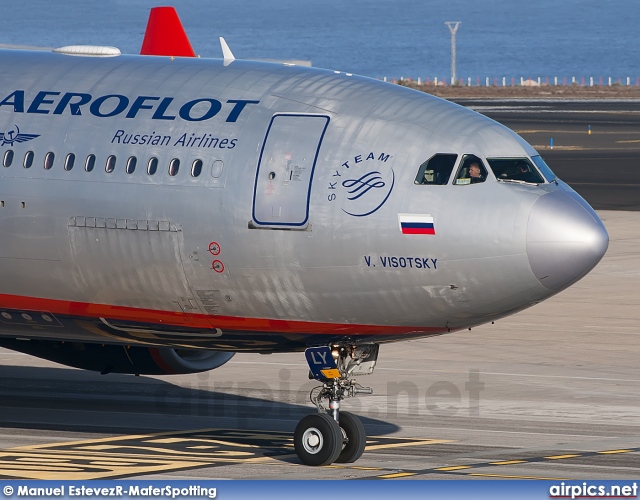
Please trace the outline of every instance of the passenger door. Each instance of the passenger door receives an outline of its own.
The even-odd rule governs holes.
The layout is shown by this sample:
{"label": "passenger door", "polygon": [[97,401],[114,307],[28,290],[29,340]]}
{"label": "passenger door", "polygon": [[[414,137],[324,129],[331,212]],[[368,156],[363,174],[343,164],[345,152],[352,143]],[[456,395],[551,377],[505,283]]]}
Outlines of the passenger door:
{"label": "passenger door", "polygon": [[301,114],[277,114],[272,117],[265,137],[257,168],[254,189],[252,217],[255,227],[288,228],[303,229],[307,227],[309,218],[309,200],[314,171],[321,144],[330,119],[329,116]]}

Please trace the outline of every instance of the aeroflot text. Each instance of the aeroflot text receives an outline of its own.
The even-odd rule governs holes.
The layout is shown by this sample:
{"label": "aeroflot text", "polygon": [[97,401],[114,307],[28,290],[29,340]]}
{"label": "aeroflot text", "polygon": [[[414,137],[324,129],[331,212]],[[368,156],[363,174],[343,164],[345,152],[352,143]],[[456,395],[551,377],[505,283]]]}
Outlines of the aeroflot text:
{"label": "aeroflot text", "polygon": [[24,90],[15,90],[0,101],[0,111],[4,107],[13,108],[14,113],[65,115],[80,116],[88,113],[96,117],[105,118],[122,115],[126,118],[146,117],[155,120],[174,120],[179,117],[184,120],[194,122],[209,120],[221,113],[226,122],[236,122],[243,110],[249,105],[259,104],[260,101],[236,99],[227,100],[224,105],[220,100],[209,98],[200,98],[191,100],[185,103],[174,103],[174,97],[145,96],[128,97],[120,94],[112,94],[96,96],[86,93],[47,91],[40,91],[30,101]]}
{"label": "aeroflot text", "polygon": [[[134,497],[165,497],[174,499],[178,497],[197,497],[215,499],[217,495],[217,488],[205,488],[198,485],[191,485],[187,487],[180,488],[167,485],[162,487],[154,486],[143,486],[137,485],[106,487],[91,487],[68,485],[68,497],[121,497],[125,496]],[[40,488],[34,487],[18,486],[18,496],[25,497],[65,497],[67,486],[63,486],[47,488]]]}

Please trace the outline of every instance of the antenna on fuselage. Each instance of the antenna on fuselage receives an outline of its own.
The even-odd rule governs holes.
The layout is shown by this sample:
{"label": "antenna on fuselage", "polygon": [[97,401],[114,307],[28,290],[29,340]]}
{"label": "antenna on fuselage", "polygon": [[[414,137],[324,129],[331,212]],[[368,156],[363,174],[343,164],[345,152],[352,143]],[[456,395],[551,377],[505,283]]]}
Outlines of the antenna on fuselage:
{"label": "antenna on fuselage", "polygon": [[231,50],[223,37],[219,37],[220,42],[221,46],[225,65],[235,60],[235,58]]}

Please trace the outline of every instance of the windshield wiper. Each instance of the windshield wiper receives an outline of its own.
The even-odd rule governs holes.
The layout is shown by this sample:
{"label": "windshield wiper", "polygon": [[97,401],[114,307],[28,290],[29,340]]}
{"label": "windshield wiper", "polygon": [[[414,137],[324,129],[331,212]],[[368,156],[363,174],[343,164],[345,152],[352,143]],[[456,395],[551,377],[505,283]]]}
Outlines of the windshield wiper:
{"label": "windshield wiper", "polygon": [[498,178],[497,180],[501,182],[515,183],[519,184],[530,185],[539,185],[539,183],[529,182],[521,180],[511,179],[502,179]]}

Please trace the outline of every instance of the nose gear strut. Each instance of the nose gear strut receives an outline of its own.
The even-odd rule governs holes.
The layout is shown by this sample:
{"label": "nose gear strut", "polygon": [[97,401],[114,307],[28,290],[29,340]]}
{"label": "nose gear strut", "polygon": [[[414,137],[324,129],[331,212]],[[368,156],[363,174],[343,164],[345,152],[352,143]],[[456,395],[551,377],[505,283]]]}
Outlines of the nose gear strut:
{"label": "nose gear strut", "polygon": [[[308,465],[325,465],[335,462],[350,463],[356,460],[362,455],[366,442],[366,434],[363,426],[358,417],[348,412],[340,412],[340,402],[347,397],[354,397],[358,394],[372,394],[373,390],[358,383],[350,377],[372,373],[376,363],[379,349],[378,344],[365,344],[360,346],[350,345],[334,345],[326,347],[310,348],[304,352],[310,368],[309,378],[318,380],[323,385],[313,389],[310,394],[310,400],[318,408],[318,414],[306,416],[299,422],[294,433],[294,445],[300,461]],[[325,407],[324,399],[329,402]]]}

